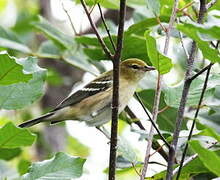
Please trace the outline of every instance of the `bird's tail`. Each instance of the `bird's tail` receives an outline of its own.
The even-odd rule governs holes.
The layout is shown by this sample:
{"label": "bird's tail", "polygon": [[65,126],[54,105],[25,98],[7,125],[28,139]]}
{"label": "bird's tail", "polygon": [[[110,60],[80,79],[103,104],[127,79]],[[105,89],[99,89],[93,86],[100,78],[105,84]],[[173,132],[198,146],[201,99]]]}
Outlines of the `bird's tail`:
{"label": "bird's tail", "polygon": [[30,127],[44,121],[49,117],[55,114],[53,113],[55,112],[50,112],[46,114],[35,119],[27,121],[19,125],[18,127],[25,128],[26,127]]}

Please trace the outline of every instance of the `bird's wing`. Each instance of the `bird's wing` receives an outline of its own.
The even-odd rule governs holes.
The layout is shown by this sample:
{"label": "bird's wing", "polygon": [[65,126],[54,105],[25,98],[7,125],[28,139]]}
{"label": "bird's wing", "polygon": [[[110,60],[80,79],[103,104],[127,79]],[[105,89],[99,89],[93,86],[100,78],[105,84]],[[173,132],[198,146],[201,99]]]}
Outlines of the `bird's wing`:
{"label": "bird's wing", "polygon": [[80,90],[79,90],[66,98],[53,110],[52,111],[52,112],[63,108],[69,106],[71,106],[87,98],[102,92],[112,87],[113,78],[112,75],[112,71],[108,72],[103,74],[99,77],[95,79],[88,84],[83,88]]}

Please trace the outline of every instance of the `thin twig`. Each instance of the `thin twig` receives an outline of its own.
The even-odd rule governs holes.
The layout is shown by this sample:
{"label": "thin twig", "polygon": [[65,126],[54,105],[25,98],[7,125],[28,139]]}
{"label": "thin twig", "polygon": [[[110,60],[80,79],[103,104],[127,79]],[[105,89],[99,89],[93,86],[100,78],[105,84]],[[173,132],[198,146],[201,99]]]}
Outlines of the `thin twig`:
{"label": "thin twig", "polygon": [[151,157],[155,154],[160,151],[165,144],[162,145],[155,151],[151,154],[150,153],[150,157]]}
{"label": "thin twig", "polygon": [[[152,123],[151,126],[151,127],[148,138],[148,143],[145,155],[144,164],[141,175],[140,180],[144,180],[145,179],[146,171],[147,173],[148,164],[150,156],[150,152],[152,145],[154,131],[154,127]],[[153,117],[152,118],[152,122],[156,123],[159,107],[160,98],[161,90],[161,76],[158,71],[158,75],[157,88],[155,94],[153,109],[153,114],[152,112]]]}
{"label": "thin twig", "polygon": [[165,106],[165,107],[158,111],[158,115],[159,114],[165,111],[170,108],[169,106]]}
{"label": "thin twig", "polygon": [[135,92],[135,95],[138,100],[143,108],[149,119],[152,124],[152,125],[155,129],[163,142],[165,143],[168,148],[169,148],[170,145],[169,144],[163,136],[160,131],[157,127],[155,122],[153,120],[145,107],[145,106],[142,101],[138,94]]}
{"label": "thin twig", "polygon": [[195,79],[200,75],[210,68],[213,64],[214,63],[210,63],[209,65],[204,68],[194,75],[187,80],[192,81]]}
{"label": "thin twig", "polygon": [[[197,42],[193,41],[191,50],[189,58],[187,60],[187,70],[185,76],[185,80],[182,95],[179,108],[178,111],[176,121],[176,127],[173,136],[172,148],[169,149],[169,156],[168,165],[167,169],[166,180],[171,180],[173,176],[173,167],[175,156],[176,151],[177,147],[178,139],[181,128],[183,118],[186,104],[188,94],[191,83],[192,82],[187,79],[190,79],[193,69],[193,67],[196,51],[197,48],[196,43]],[[198,23],[202,23],[206,10],[206,0],[200,0],[200,8],[198,20]]]}
{"label": "thin twig", "polygon": [[118,117],[119,97],[119,71],[120,71],[119,67],[121,54],[123,42],[124,26],[125,17],[126,9],[126,0],[120,0],[120,1],[119,22],[117,40],[117,45],[115,54],[113,58],[113,86],[112,105],[112,112],[111,131],[111,141],[110,148],[109,167],[109,180],[115,180],[116,160],[117,143],[118,125]]}
{"label": "thin twig", "polygon": [[198,106],[196,110],[196,111],[193,121],[189,134],[187,140],[182,156],[179,168],[179,171],[178,171],[176,180],[178,180],[179,179],[183,164],[183,162],[184,162],[188,147],[188,143],[190,140],[192,136],[196,121],[200,108],[200,107],[202,103],[203,99],[207,86],[208,81],[211,68],[211,67],[210,65],[207,71],[206,76],[203,87],[199,101]]}
{"label": "thin twig", "polygon": [[212,7],[217,1],[218,0],[212,0],[206,5],[206,9],[208,9]]}
{"label": "thin twig", "polygon": [[[175,2],[172,10],[172,14],[170,18],[169,25],[166,31],[166,36],[164,48],[164,54],[167,55],[169,46],[170,36],[171,31],[176,18],[176,14],[178,6],[179,0],[175,0]],[[154,100],[153,113],[152,111],[153,117],[153,122],[156,122],[159,110],[160,97],[162,88],[161,87],[162,79],[162,75],[158,74],[157,88],[156,91]],[[144,165],[142,171],[141,177],[140,180],[144,180],[147,170],[150,156],[149,156],[152,145],[153,140],[154,128],[152,123],[151,128],[149,134],[148,143],[145,155]],[[169,149],[171,149],[170,145],[169,144]]]}
{"label": "thin twig", "polygon": [[160,20],[161,19],[157,16],[156,15],[156,20],[165,33],[167,32],[167,31],[166,27],[164,27]]}
{"label": "thin twig", "polygon": [[138,176],[142,175],[139,173],[141,172],[138,172],[133,162],[131,163],[133,168]]}
{"label": "thin twig", "polygon": [[110,58],[112,61],[114,58],[110,51],[103,40],[99,34],[95,24],[94,23],[91,17],[84,1],[85,0],[80,0],[82,5],[84,9],[84,11],[85,11],[91,26],[94,31],[94,32],[96,35],[99,42],[108,58]]}
{"label": "thin twig", "polygon": [[70,23],[75,35],[79,35],[78,34],[75,28],[71,18],[67,10],[64,6],[64,4],[62,0],[61,1],[62,7],[68,18]]}
{"label": "thin twig", "polygon": [[[179,30],[178,34],[179,34],[180,41],[184,51],[187,58],[188,59],[189,58],[189,54],[186,48],[185,47],[183,40],[182,34]],[[179,19],[177,17],[177,23],[179,23]]]}
{"label": "thin twig", "polygon": [[[166,141],[167,142],[166,145],[170,145],[169,144],[160,132],[156,125],[152,120],[150,116],[145,107],[140,98],[137,94],[136,92],[135,95],[137,98],[137,99],[142,106],[144,110],[149,118],[149,119],[154,125],[154,127],[158,133],[162,140],[162,141]],[[157,140],[153,141],[152,148],[155,150],[159,149],[158,153],[167,161],[168,157],[166,152],[165,152],[163,148],[159,148],[162,146],[156,141]],[[137,119],[136,115],[132,112],[128,106],[125,109],[125,110],[132,119]],[[146,130],[140,121],[135,121],[134,123],[142,130]]]}
{"label": "thin twig", "polygon": [[194,1],[191,2],[187,4],[182,8],[177,10],[177,12],[181,12],[187,8],[191,6],[196,2]]}
{"label": "thin twig", "polygon": [[100,13],[103,24],[108,35],[110,41],[115,52],[116,50],[114,43],[114,42],[111,35],[109,30],[105,21],[104,15],[103,15],[101,7],[99,3],[98,2],[98,6]]}

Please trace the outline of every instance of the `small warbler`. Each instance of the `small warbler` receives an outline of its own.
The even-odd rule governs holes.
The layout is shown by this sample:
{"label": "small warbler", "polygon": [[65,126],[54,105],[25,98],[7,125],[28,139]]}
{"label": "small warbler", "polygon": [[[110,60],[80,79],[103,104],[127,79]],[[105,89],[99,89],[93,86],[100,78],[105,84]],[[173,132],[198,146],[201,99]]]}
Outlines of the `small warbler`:
{"label": "small warbler", "polygon": [[[48,113],[42,116],[32,120],[30,120],[19,125],[19,127],[28,127],[32,126],[41,122],[51,122],[51,124],[57,123],[66,120],[72,120],[85,121],[87,125],[92,126],[100,126],[108,122],[111,118],[111,105],[112,101],[113,81],[113,71],[111,70],[104,73],[89,83],[83,88],[65,98],[57,107]],[[119,113],[124,109],[133,95],[139,82],[144,76],[147,71],[155,70],[155,68],[147,65],[146,63],[141,60],[135,58],[131,58],[121,62],[120,65],[119,90]]]}

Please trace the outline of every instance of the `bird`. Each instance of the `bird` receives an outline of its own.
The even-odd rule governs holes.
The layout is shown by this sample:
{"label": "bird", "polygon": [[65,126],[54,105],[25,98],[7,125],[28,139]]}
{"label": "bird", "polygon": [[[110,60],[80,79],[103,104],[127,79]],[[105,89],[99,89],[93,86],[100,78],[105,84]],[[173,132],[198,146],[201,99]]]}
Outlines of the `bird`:
{"label": "bird", "polygon": [[[55,108],[49,112],[39,117],[32,120],[27,121],[19,125],[20,128],[26,128],[38,124],[42,122],[49,122],[53,124],[68,120],[84,121],[88,126],[93,126],[98,127],[106,123],[111,120],[111,106],[112,102],[113,80],[113,69],[102,74],[79,90],[73,93],[68,96],[59,104]],[[132,98],[140,80],[145,76],[146,72],[150,71],[155,70],[155,68],[147,65],[144,61],[136,58],[131,58],[120,62],[119,69],[120,67],[119,86],[119,108],[118,113],[122,112],[127,105],[130,99]]]}

